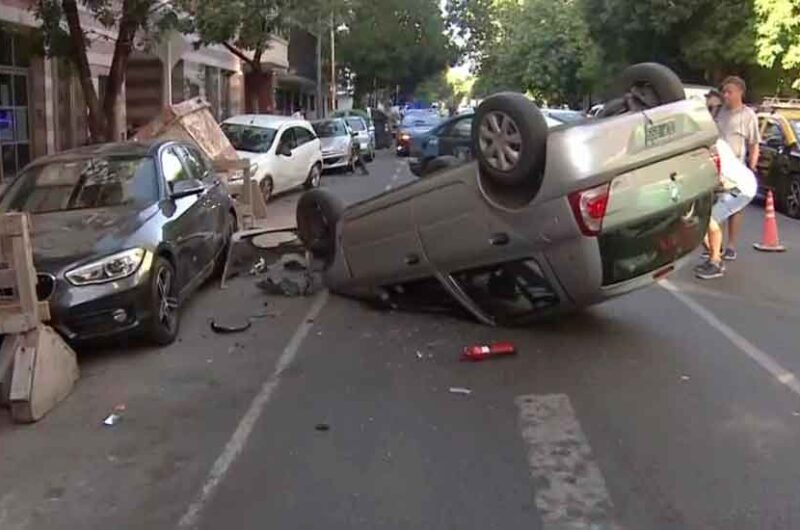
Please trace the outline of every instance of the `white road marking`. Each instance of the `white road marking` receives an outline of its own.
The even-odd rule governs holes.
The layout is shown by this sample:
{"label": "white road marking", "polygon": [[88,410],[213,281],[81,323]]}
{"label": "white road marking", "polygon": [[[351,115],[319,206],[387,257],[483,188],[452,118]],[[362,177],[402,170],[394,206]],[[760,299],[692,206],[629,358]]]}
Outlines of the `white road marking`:
{"label": "white road marking", "polygon": [[200,492],[178,523],[178,529],[194,528],[198,522],[200,513],[246,444],[256,423],[280,382],[282,374],[295,358],[304,339],[313,326],[314,321],[328,300],[328,291],[321,291],[317,296],[277,361],[274,371],[262,385],[260,390],[251,403],[247,411],[238,424],[236,429],[213,465]]}
{"label": "white road marking", "polygon": [[794,373],[782,367],[775,359],[743,337],[695,300],[681,291],[676,285],[667,280],[660,280],[660,285],[668,291],[697,315],[718,331],[744,353],[784,385],[796,394],[800,396],[800,383]]}
{"label": "white road marking", "polygon": [[567,396],[563,394],[546,395],[526,395],[517,397],[515,402],[519,410],[519,419],[522,436],[527,446],[527,454],[531,475],[534,480],[535,502],[545,530],[589,530],[596,529],[611,530],[620,528],[613,520],[613,506],[601,471],[593,459],[589,443],[580,426]]}

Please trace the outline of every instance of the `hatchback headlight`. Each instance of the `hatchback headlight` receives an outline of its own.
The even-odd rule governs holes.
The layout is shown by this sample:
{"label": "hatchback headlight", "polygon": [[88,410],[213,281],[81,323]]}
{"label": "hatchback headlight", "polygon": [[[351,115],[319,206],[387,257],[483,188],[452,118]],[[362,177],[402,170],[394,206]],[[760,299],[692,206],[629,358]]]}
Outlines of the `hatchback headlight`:
{"label": "hatchback headlight", "polygon": [[136,272],[142,264],[146,251],[141,248],[135,248],[114,254],[66,272],[66,277],[70,283],[78,286],[103,283],[118,280],[129,276]]}

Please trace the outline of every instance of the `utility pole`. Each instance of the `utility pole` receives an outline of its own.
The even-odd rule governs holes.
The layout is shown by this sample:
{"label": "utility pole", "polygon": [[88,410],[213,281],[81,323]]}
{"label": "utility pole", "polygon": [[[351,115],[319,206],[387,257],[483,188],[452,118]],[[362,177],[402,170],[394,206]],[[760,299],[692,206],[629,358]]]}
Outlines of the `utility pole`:
{"label": "utility pole", "polygon": [[316,43],[315,49],[316,61],[316,75],[315,112],[317,120],[325,117],[325,110],[323,104],[323,93],[322,84],[323,80],[322,71],[322,40],[324,33],[322,21],[321,17],[317,20]]}
{"label": "utility pole", "polygon": [[331,55],[331,82],[330,87],[331,99],[330,103],[331,111],[336,111],[336,95],[337,91],[336,86],[336,74],[335,51],[335,38],[334,15],[331,11],[330,24],[330,33]]}

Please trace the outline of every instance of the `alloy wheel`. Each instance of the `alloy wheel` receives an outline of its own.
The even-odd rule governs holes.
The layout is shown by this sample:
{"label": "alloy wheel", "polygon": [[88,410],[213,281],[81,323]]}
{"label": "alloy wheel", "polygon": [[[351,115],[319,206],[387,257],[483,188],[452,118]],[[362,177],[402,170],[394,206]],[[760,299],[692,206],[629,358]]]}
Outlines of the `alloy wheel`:
{"label": "alloy wheel", "polygon": [[483,119],[478,133],[479,147],[488,164],[494,169],[505,172],[511,171],[517,164],[521,154],[522,144],[520,132],[515,122],[508,114],[498,111],[489,112]]}
{"label": "alloy wheel", "polygon": [[157,271],[156,283],[157,307],[159,324],[170,333],[175,329],[178,305],[177,298],[173,297],[173,276],[171,271],[167,267],[162,267]]}
{"label": "alloy wheel", "polygon": [[794,218],[800,218],[800,178],[794,178],[790,181],[784,202],[786,214]]}

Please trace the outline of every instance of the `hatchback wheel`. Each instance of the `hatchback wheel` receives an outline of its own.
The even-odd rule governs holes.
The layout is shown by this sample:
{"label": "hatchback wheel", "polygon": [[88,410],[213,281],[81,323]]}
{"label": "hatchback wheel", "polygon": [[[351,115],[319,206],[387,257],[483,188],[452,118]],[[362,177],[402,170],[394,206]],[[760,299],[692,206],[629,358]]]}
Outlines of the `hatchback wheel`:
{"label": "hatchback wheel", "polygon": [[792,218],[800,218],[800,176],[791,176],[786,184],[782,201],[785,213]]}
{"label": "hatchback wheel", "polygon": [[178,291],[175,270],[171,263],[162,257],[156,257],[152,271],[151,288],[151,319],[148,331],[148,337],[155,343],[161,345],[171,344],[177,336],[179,325],[179,305],[177,295]]}
{"label": "hatchback wheel", "polygon": [[322,170],[319,164],[315,164],[311,169],[304,185],[306,189],[311,189],[320,187]]}

